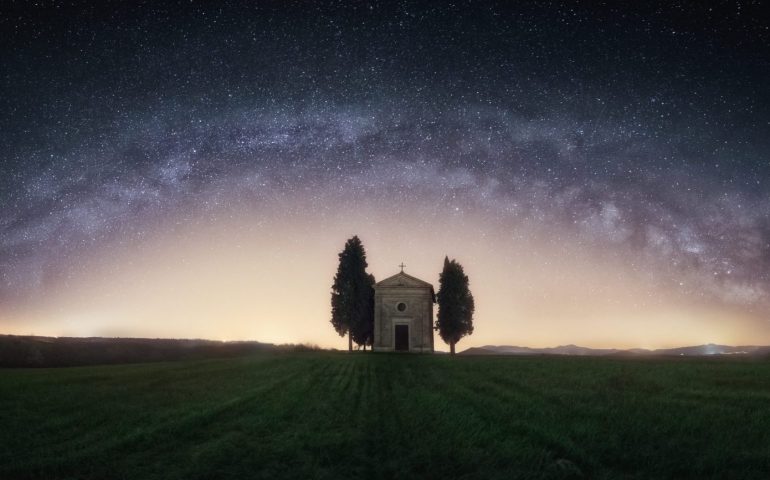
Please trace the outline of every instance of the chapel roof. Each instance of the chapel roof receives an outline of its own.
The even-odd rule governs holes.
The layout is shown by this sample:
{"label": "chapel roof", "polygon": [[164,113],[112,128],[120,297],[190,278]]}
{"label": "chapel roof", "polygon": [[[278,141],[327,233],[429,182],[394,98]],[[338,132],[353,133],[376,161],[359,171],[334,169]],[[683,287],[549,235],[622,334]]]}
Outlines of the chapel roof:
{"label": "chapel roof", "polygon": [[384,279],[374,285],[376,287],[393,287],[397,286],[414,287],[420,287],[433,288],[432,284],[429,283],[401,271],[394,275]]}

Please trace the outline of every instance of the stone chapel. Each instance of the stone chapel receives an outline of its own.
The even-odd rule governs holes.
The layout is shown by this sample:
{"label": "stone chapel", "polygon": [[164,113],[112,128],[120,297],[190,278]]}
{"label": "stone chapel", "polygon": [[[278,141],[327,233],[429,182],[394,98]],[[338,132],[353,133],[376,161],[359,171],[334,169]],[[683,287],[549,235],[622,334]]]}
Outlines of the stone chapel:
{"label": "stone chapel", "polygon": [[433,286],[429,283],[404,273],[402,264],[402,271],[375,284],[374,315],[374,337],[373,350],[378,351],[433,352],[433,306],[435,299]]}

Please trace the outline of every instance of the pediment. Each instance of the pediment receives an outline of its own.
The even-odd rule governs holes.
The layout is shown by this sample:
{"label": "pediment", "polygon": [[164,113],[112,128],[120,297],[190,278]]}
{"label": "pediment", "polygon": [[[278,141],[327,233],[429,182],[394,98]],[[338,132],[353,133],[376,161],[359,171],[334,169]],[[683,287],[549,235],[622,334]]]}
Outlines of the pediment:
{"label": "pediment", "polygon": [[432,288],[431,284],[402,272],[397,273],[397,274],[387,278],[375,284],[375,287],[401,287],[424,288]]}

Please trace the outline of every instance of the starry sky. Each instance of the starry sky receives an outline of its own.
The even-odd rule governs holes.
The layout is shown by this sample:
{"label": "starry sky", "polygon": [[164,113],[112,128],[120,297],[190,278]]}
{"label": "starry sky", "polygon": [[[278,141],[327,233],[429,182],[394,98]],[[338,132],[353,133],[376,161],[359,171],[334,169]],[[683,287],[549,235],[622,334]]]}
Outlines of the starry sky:
{"label": "starry sky", "polygon": [[371,271],[379,281],[395,273],[403,260],[407,272],[436,285],[445,254],[463,263],[476,299],[475,334],[461,341],[460,348],[488,344],[544,346],[572,343],[597,347],[663,347],[697,343],[770,344],[770,18],[757,2],[666,2],[616,6],[575,2],[270,2],[4,2],[0,16],[4,49],[0,64],[0,332],[20,334],[173,337],[315,343],[325,347],[346,347],[329,323],[330,290],[339,252],[348,237],[358,233],[366,247]]}

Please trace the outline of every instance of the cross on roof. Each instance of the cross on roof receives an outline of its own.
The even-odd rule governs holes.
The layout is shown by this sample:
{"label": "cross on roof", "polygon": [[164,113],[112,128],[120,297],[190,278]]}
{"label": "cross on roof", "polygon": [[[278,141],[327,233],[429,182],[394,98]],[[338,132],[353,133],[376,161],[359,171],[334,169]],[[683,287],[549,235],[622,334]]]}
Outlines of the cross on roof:
{"label": "cross on roof", "polygon": [[403,272],[403,270],[406,265],[403,262],[399,265],[398,265],[401,269],[402,274]]}

